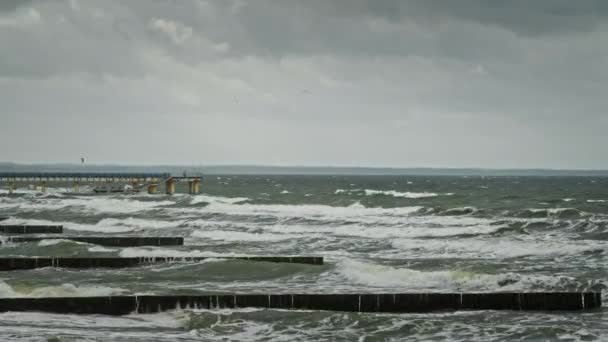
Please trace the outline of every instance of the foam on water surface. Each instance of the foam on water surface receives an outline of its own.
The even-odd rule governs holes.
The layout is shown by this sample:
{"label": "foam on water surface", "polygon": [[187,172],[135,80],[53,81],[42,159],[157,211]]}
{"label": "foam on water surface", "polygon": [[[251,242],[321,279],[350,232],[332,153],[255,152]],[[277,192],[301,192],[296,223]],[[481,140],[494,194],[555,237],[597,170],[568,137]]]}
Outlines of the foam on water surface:
{"label": "foam on water surface", "polygon": [[[260,177],[225,176],[203,180],[201,195],[89,195],[54,191],[45,196],[29,190],[11,195],[0,193],[0,216],[10,218],[0,224],[62,224],[68,235],[99,235],[186,236],[186,246],[111,248],[65,241],[58,237],[34,243],[2,245],[4,255],[34,256],[61,250],[62,255],[98,255],[133,257],[209,257],[206,261],[137,266],[129,269],[72,270],[51,268],[4,273],[0,286],[0,297],[20,297],[173,293],[288,293],[345,293],[400,292],[603,290],[608,282],[607,262],[608,207],[604,206],[608,184],[602,178],[591,184],[587,179],[442,177]],[[37,322],[21,322],[0,313],[0,339],[9,341],[17,335],[33,341],[42,336],[75,336],[97,340],[123,341],[178,340],[327,340],[403,340],[473,340],[482,335],[489,339],[600,340],[608,331],[602,312],[569,316],[486,312],[427,315],[385,315],[228,309],[224,310],[179,310],[161,315],[133,315],[94,325],[101,317],[41,315]],[[263,255],[322,255],[327,263],[322,266],[225,261],[221,257]]]}

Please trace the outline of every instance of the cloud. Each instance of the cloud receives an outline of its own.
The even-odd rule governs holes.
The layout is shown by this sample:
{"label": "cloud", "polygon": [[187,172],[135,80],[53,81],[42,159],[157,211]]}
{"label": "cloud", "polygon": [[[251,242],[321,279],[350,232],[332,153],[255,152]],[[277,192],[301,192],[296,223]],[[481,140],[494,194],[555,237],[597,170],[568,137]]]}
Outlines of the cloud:
{"label": "cloud", "polygon": [[214,1],[146,1],[42,0],[0,4],[0,117],[0,155],[9,160],[32,161],[66,161],[85,150],[91,160],[109,162],[188,163],[193,162],[417,166],[608,167],[600,148],[608,143],[605,88],[608,83],[606,8],[603,1],[462,1],[408,0]]}
{"label": "cloud", "polygon": [[191,37],[193,32],[192,28],[177,22],[160,18],[156,18],[150,21],[150,27],[155,30],[159,31],[165,34],[176,44],[181,44]]}

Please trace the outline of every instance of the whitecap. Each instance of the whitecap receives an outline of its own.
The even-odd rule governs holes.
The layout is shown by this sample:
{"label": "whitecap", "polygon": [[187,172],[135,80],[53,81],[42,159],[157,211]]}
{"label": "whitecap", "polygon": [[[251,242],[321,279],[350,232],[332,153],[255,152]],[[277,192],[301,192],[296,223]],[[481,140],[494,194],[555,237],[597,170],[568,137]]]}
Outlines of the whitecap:
{"label": "whitecap", "polygon": [[[400,192],[393,190],[383,190],[365,189],[364,192],[366,196],[375,196],[382,195],[395,197],[415,199],[420,198],[435,197],[441,195],[433,192]],[[450,194],[443,194],[446,195],[452,195]]]}
{"label": "whitecap", "polygon": [[192,196],[191,204],[204,203],[226,203],[231,204],[248,201],[250,199],[246,197],[230,197],[214,196],[202,194]]}
{"label": "whitecap", "polygon": [[520,275],[511,273],[495,274],[478,273],[460,270],[444,270],[424,271],[403,267],[396,267],[349,259],[345,259],[336,264],[338,275],[355,284],[367,287],[413,291],[433,290],[444,291],[513,291],[524,290],[540,284],[547,288],[552,288],[566,280],[574,282],[574,278],[540,275]]}
{"label": "whitecap", "polygon": [[197,230],[192,233],[192,237],[214,240],[229,241],[269,241],[267,242],[275,241],[279,241],[299,238],[303,235],[293,234],[275,234],[266,232],[262,233],[253,233],[236,231],[216,230]]}
{"label": "whitecap", "polygon": [[125,294],[128,290],[121,288],[116,288],[103,286],[87,285],[76,285],[68,283],[59,285],[43,286],[29,285],[25,286],[21,285],[10,286],[4,282],[0,282],[0,297],[57,297],[80,296],[111,296]]}
{"label": "whitecap", "polygon": [[581,253],[608,249],[608,242],[592,240],[577,240],[564,242],[535,239],[525,239],[501,237],[497,238],[489,238],[476,237],[472,238],[453,240],[423,239],[395,239],[391,243],[394,247],[403,252],[392,256],[398,258],[402,257],[431,259],[436,258],[465,258],[488,259],[499,259],[523,257],[550,257],[570,255],[580,255]]}

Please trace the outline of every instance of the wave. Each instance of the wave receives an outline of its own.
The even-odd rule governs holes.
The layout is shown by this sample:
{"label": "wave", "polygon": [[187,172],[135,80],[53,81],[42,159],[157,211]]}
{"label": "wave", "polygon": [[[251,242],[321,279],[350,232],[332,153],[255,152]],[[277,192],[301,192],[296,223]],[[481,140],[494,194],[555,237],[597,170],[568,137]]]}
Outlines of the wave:
{"label": "wave", "polygon": [[266,232],[258,233],[254,233],[237,231],[215,230],[197,230],[190,235],[193,237],[214,240],[237,242],[245,242],[249,241],[260,242],[266,241],[271,242],[303,238],[303,236],[299,234],[275,234]]}
{"label": "wave", "polygon": [[[409,198],[413,199],[420,198],[435,197],[441,194],[430,192],[400,192],[393,190],[389,190],[387,191],[381,190],[365,189],[364,192],[366,196],[376,196],[380,195],[396,197],[405,198]],[[449,194],[444,194],[447,195]]]}
{"label": "wave", "polygon": [[46,239],[39,241],[37,245],[43,247],[48,246],[52,246],[64,243],[71,244],[75,244],[86,245],[86,243],[70,240],[58,238],[48,238],[50,239]]}
{"label": "wave", "polygon": [[529,209],[525,209],[513,212],[508,214],[519,218],[559,218],[568,219],[585,217],[590,215],[590,214],[579,210],[575,208],[533,208]]}
{"label": "wave", "polygon": [[161,248],[127,247],[123,249],[119,252],[119,256],[124,257],[147,257],[151,258],[156,257],[182,258],[195,257],[204,257],[221,259],[223,257],[248,256],[246,254],[240,253],[220,253],[197,250],[180,250]]}
{"label": "wave", "polygon": [[7,224],[30,225],[62,225],[66,230],[83,231],[109,233],[121,233],[137,231],[142,231],[152,229],[164,229],[175,228],[185,223],[185,220],[169,221],[154,219],[145,219],[129,217],[124,219],[110,218],[106,218],[101,220],[95,224],[86,224],[67,221],[55,221],[35,219],[28,219],[10,218],[2,223]]}
{"label": "wave", "polygon": [[592,203],[604,203],[608,202],[608,200],[600,199],[589,199],[585,202]]}
{"label": "wave", "polygon": [[123,227],[128,228],[132,231],[138,231],[150,229],[165,229],[174,228],[186,222],[184,220],[170,221],[155,219],[145,219],[139,218],[129,217],[124,219],[108,218],[103,219],[98,222],[95,226],[104,227]]}
{"label": "wave", "polygon": [[584,253],[595,252],[604,253],[608,248],[608,241],[586,240],[553,241],[534,239],[527,240],[503,237],[497,238],[485,238],[478,237],[445,241],[436,239],[396,239],[391,242],[392,246],[400,251],[405,251],[392,256],[397,258],[406,257],[411,258],[438,259],[453,258],[476,259],[503,259],[527,257],[579,256]]}
{"label": "wave", "polygon": [[451,208],[440,212],[439,215],[454,216],[456,216],[467,215],[475,213],[479,211],[480,210],[474,207],[457,207],[455,208]]}
{"label": "wave", "polygon": [[128,290],[121,288],[116,288],[103,286],[85,285],[76,285],[68,283],[58,285],[44,286],[40,286],[25,284],[18,284],[11,286],[6,283],[7,282],[0,281],[0,297],[59,297],[82,296],[111,296],[124,294],[128,292]]}
{"label": "wave", "polygon": [[106,253],[118,251],[115,249],[107,248],[105,247],[96,245],[88,248],[88,251],[94,253]]}
{"label": "wave", "polygon": [[56,221],[33,219],[21,219],[16,218],[5,221],[5,224],[41,225],[62,225],[65,230],[84,231],[111,233],[121,233],[135,231],[134,227],[119,225],[114,225],[110,223],[115,219],[106,219],[102,220],[96,224],[85,224],[66,221]]}
{"label": "wave", "polygon": [[401,192],[394,190],[386,190],[364,189],[337,189],[333,194],[355,194],[369,196],[390,196],[398,198],[407,198],[412,199],[434,197],[443,195],[448,196],[454,195],[454,193],[443,193],[443,194],[431,192]]}
{"label": "wave", "polygon": [[412,291],[432,290],[445,291],[492,291],[496,290],[509,291],[526,290],[539,287],[549,289],[573,287],[578,285],[575,279],[567,277],[536,275],[523,275],[511,273],[495,274],[478,273],[459,270],[422,271],[403,267],[395,267],[354,260],[342,260],[337,265],[337,271],[340,276],[345,278],[350,282],[368,287]]}
{"label": "wave", "polygon": [[390,208],[369,208],[364,206],[358,202],[345,207],[322,205],[296,205],[274,204],[269,205],[244,203],[242,204],[212,203],[203,208],[179,208],[174,210],[185,213],[213,213],[246,216],[271,217],[282,219],[303,219],[329,221],[351,221],[366,222],[372,224],[385,220],[389,220],[392,218],[395,222],[399,222],[401,218],[412,215],[423,208],[418,206]]}
{"label": "wave", "polygon": [[166,200],[161,201],[157,200],[148,200],[144,201],[135,199],[94,196],[84,197],[83,196],[71,198],[15,198],[4,198],[0,199],[0,209],[8,209],[22,211],[58,210],[60,209],[78,212],[95,213],[119,213],[126,214],[139,212],[169,205],[173,205],[177,202]]}
{"label": "wave", "polygon": [[191,204],[206,203],[222,203],[233,204],[243,202],[250,200],[249,198],[245,197],[231,197],[213,196],[204,194],[200,194],[192,197]]}

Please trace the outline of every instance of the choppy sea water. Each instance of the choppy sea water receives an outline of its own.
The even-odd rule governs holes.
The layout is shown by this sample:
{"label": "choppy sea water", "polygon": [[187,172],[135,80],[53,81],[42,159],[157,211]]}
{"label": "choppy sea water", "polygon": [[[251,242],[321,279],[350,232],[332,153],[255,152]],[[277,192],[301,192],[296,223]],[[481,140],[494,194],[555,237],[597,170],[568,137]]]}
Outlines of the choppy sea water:
{"label": "choppy sea water", "polygon": [[[118,270],[43,269],[0,273],[0,297],[78,296],[136,294],[402,292],[604,290],[608,282],[608,178],[566,177],[261,176],[209,176],[204,179],[201,195],[95,195],[82,188],[79,194],[63,188],[52,188],[45,194],[23,189],[12,195],[0,191],[0,216],[10,216],[10,224],[63,224],[66,235],[121,235],[186,236],[186,246],[121,248],[103,247],[53,238],[35,243],[2,245],[1,256],[217,256],[204,262],[154,265]],[[604,309],[582,313],[502,312],[488,311],[423,314],[387,314],[242,309],[177,311],[158,314],[117,317],[13,312],[0,314],[0,340],[5,341],[205,341],[398,341],[407,339],[465,341],[516,340],[608,340],[608,311]],[[220,258],[229,255],[321,255],[327,260],[324,266],[227,261]]]}

